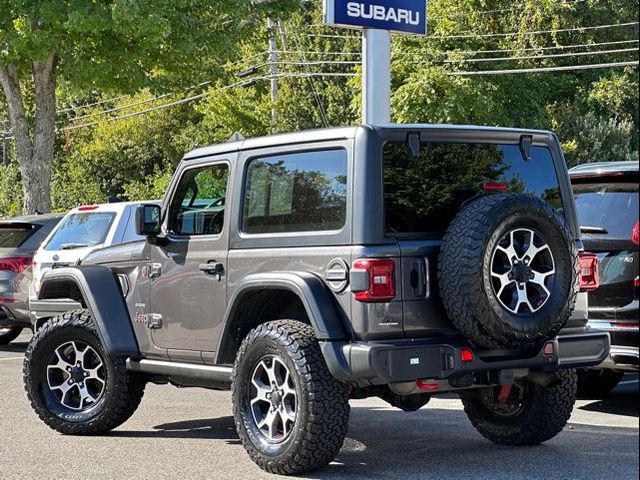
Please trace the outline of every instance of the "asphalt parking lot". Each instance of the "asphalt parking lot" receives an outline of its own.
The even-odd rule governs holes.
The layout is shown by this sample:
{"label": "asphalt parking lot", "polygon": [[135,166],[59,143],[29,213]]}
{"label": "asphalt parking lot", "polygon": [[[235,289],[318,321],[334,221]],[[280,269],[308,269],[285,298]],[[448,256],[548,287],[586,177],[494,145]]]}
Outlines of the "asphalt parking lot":
{"label": "asphalt parking lot", "polygon": [[[569,426],[561,435],[544,445],[531,448],[512,448],[496,446],[483,439],[471,426],[456,398],[436,399],[417,413],[403,413],[376,399],[353,401],[349,434],[337,459],[329,468],[306,477],[317,479],[347,478],[408,479],[637,479],[639,475],[638,418],[639,379],[637,375],[627,377],[614,393],[603,399],[583,399],[579,401]],[[128,422],[108,436],[80,438],[59,435],[40,422],[27,403],[21,379],[22,356],[30,336],[25,334],[9,346],[0,346],[0,479],[53,479],[72,478],[105,479],[143,478],[218,479],[274,479],[278,477],[264,473],[249,460],[238,440],[232,423],[229,393],[149,385],[140,409]]]}

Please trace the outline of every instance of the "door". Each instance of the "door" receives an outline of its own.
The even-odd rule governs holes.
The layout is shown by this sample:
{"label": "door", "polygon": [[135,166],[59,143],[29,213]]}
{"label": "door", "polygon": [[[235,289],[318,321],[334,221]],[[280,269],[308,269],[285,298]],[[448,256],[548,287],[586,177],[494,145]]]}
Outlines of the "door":
{"label": "door", "polygon": [[227,190],[230,166],[226,161],[185,168],[182,173],[164,216],[165,237],[158,240],[151,248],[148,273],[151,283],[150,308],[150,322],[154,344],[158,347],[168,349],[169,356],[177,360],[202,361],[200,352],[215,350],[220,327],[226,309],[226,269],[228,238],[227,227]]}

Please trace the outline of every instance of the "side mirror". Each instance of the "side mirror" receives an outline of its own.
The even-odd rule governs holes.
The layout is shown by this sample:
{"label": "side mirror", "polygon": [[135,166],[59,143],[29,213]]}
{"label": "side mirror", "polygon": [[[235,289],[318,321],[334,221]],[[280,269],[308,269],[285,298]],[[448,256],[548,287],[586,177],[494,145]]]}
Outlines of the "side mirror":
{"label": "side mirror", "polygon": [[140,205],[136,212],[136,233],[141,236],[152,237],[158,236],[161,232],[161,210],[159,206],[155,205],[150,205]]}

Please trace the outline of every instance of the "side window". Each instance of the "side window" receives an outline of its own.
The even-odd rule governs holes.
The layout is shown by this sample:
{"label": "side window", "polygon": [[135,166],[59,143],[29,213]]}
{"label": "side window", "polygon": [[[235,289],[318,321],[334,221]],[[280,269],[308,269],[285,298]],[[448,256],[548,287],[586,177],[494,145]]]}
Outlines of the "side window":
{"label": "side window", "polygon": [[223,230],[227,187],[228,182],[229,168],[225,163],[188,170],[184,173],[180,181],[172,199],[169,212],[169,231],[177,235],[219,235]]}
{"label": "side window", "polygon": [[243,219],[243,232],[251,234],[303,232],[340,230],[346,222],[347,175],[347,152],[343,150],[326,150],[252,159],[248,166],[245,184]]}
{"label": "side window", "polygon": [[139,236],[136,231],[136,211],[138,207],[129,207],[129,216],[122,240],[122,244],[138,241],[145,240],[145,236]]}

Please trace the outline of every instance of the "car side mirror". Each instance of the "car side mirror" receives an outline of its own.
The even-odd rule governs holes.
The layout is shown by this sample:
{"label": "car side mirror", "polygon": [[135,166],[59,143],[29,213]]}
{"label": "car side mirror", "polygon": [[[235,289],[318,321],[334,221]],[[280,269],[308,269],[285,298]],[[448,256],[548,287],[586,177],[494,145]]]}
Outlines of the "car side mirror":
{"label": "car side mirror", "polygon": [[152,237],[158,236],[161,232],[161,210],[159,206],[146,204],[139,206],[136,212],[136,233],[141,236]]}

